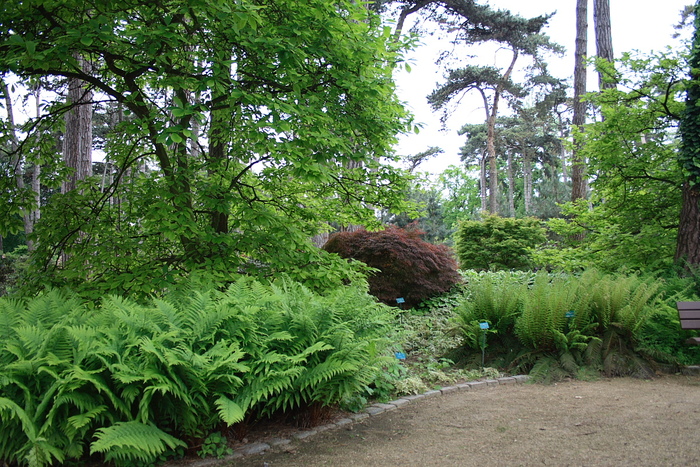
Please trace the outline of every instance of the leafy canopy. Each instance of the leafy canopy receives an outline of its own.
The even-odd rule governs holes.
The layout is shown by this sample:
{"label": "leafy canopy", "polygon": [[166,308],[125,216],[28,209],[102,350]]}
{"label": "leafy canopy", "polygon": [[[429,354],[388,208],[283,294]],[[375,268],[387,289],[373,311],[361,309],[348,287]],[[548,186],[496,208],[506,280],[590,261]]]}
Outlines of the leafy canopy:
{"label": "leafy canopy", "polygon": [[[257,272],[263,277],[283,271],[294,274],[306,268],[329,268],[327,260],[312,251],[307,239],[329,222],[371,224],[374,220],[373,206],[396,207],[402,203],[398,194],[405,183],[400,172],[387,164],[396,134],[406,129],[410,120],[395,96],[390,71],[403,44],[392,43],[389,28],[382,28],[377,17],[362,5],[351,1],[225,1],[207,0],[156,2],[138,0],[91,2],[72,0],[9,0],[0,7],[0,73],[14,73],[22,80],[78,78],[95,91],[96,98],[122,109],[123,119],[104,141],[104,154],[115,169],[111,182],[98,189],[94,180],[76,192],[52,197],[37,228],[36,276],[57,284],[79,284],[89,278],[95,286],[150,294],[194,270],[205,269],[222,278],[236,271]],[[40,121],[59,124],[68,108],[57,94]],[[81,68],[76,57],[83,57],[91,66]],[[25,137],[38,127],[29,123]],[[28,151],[28,145],[20,144],[19,151]]]}

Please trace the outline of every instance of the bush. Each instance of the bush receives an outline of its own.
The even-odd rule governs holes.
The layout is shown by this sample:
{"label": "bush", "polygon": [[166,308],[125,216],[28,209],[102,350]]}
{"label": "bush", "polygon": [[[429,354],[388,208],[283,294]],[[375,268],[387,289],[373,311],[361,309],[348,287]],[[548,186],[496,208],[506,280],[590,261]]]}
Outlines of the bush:
{"label": "bush", "polygon": [[365,391],[389,359],[383,356],[394,315],[363,290],[347,287],[320,297],[297,283],[285,280],[269,287],[250,279],[240,279],[225,292],[190,291],[141,305],[118,297],[106,297],[100,306],[91,306],[54,290],[27,302],[0,299],[0,367],[0,464],[44,466],[92,456],[120,464],[152,463],[159,457],[197,443],[222,424],[228,425],[274,412],[333,405]]}
{"label": "bush", "polygon": [[492,270],[529,269],[532,263],[530,250],[546,242],[545,230],[538,219],[530,218],[502,218],[496,215],[486,215],[482,221],[463,221],[459,223],[455,240],[455,248],[461,269]]}
{"label": "bush", "polygon": [[363,229],[353,232],[340,232],[332,235],[324,247],[326,251],[336,253],[342,257],[358,260],[379,271],[368,279],[371,294],[386,304],[395,305],[398,298],[404,298],[406,307],[413,307],[434,296],[448,291],[461,280],[451,249],[447,246],[430,244],[421,239],[422,232],[415,229],[403,229],[389,225],[385,230],[377,232],[369,232]]}

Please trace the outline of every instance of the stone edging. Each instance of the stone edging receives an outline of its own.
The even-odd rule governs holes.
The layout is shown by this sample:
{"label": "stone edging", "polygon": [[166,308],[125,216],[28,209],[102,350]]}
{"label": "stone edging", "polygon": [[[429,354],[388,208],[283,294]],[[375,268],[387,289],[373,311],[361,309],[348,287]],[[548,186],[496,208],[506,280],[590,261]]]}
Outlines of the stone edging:
{"label": "stone edging", "polygon": [[275,438],[265,442],[257,442],[235,449],[233,454],[229,455],[222,459],[206,459],[195,463],[195,467],[204,467],[215,466],[225,462],[255,454],[262,454],[274,447],[290,444],[294,440],[301,440],[306,439],[320,432],[339,428],[353,423],[388,411],[395,410],[415,400],[465,390],[478,390],[501,385],[523,383],[530,378],[526,375],[515,376],[461,383],[456,385],[443,387],[438,390],[431,390],[421,394],[405,396],[386,403],[376,403],[369,406],[359,412],[338,420],[333,423],[323,425],[307,430],[294,433],[290,439]]}

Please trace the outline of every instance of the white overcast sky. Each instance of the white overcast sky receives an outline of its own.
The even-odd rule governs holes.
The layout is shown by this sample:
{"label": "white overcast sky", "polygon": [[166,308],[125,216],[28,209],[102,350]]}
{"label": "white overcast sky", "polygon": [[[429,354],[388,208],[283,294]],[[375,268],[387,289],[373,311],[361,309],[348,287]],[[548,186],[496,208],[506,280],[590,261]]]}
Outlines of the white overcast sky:
{"label": "white overcast sky", "polygon": [[[402,136],[397,147],[398,154],[404,155],[415,154],[432,146],[441,147],[445,152],[418,169],[438,173],[449,166],[459,164],[459,149],[464,140],[456,132],[464,123],[478,123],[484,121],[484,112],[477,99],[466,100],[447,121],[445,130],[440,122],[440,115],[432,111],[425,98],[442,80],[443,71],[434,62],[442,47],[450,47],[435,37],[425,39],[421,45],[407,55],[411,68],[411,72],[400,71],[395,75],[400,99],[406,102],[417,120],[425,126],[419,134]],[[677,44],[677,40],[672,39],[673,25],[679,23],[681,10],[688,4],[693,4],[692,0],[610,0],[613,47],[615,56],[619,57],[624,52],[662,50],[667,46]],[[544,32],[567,49],[562,58],[553,57],[549,60],[551,73],[559,78],[570,79],[573,74],[575,33],[575,0],[489,0],[489,4],[496,9],[507,9],[528,18],[557,11]],[[588,45],[589,55],[595,54],[592,1],[589,1],[589,22]],[[492,50],[471,62],[484,65],[499,64]],[[589,70],[589,83],[597,83],[597,77],[590,78],[594,71]],[[519,65],[525,65],[524,59]]]}

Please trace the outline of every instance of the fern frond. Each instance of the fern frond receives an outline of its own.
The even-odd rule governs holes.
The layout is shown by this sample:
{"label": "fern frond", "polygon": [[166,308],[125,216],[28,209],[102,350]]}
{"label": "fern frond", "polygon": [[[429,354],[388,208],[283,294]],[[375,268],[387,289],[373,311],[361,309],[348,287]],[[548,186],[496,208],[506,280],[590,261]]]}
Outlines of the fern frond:
{"label": "fern frond", "polygon": [[229,426],[230,426],[243,420],[245,416],[244,410],[235,402],[223,395],[219,395],[215,403],[217,407],[220,419]]}
{"label": "fern frond", "polygon": [[96,430],[95,435],[96,440],[90,444],[90,454],[101,453],[105,454],[106,460],[153,462],[157,457],[168,449],[174,449],[178,447],[186,447],[186,443],[168,434],[151,424],[145,424],[134,421],[118,422],[111,426]]}

